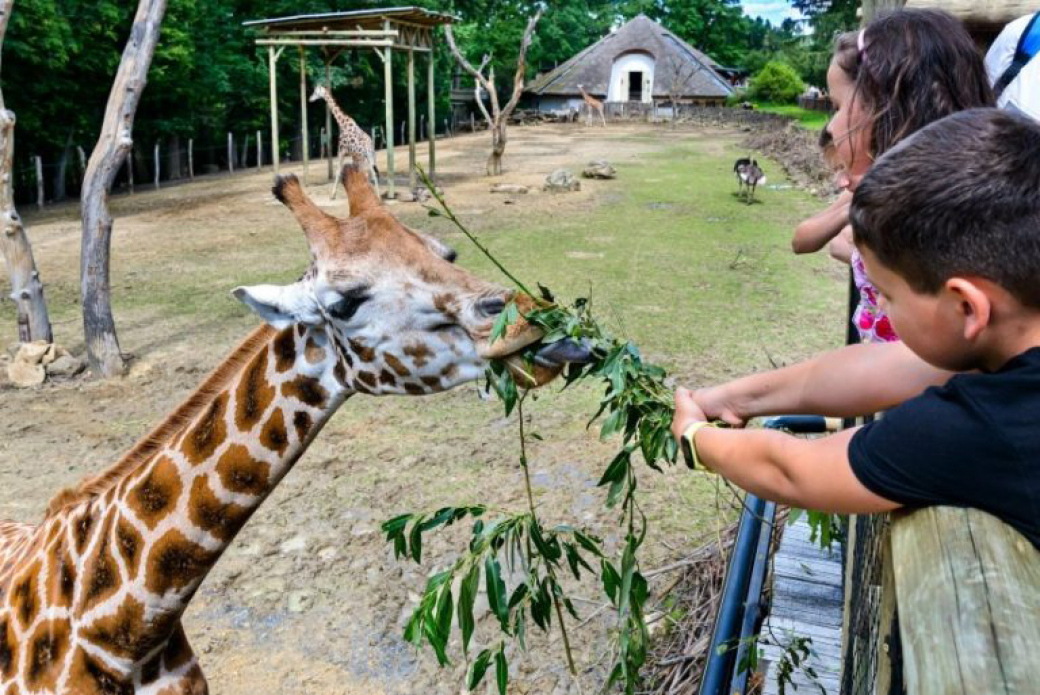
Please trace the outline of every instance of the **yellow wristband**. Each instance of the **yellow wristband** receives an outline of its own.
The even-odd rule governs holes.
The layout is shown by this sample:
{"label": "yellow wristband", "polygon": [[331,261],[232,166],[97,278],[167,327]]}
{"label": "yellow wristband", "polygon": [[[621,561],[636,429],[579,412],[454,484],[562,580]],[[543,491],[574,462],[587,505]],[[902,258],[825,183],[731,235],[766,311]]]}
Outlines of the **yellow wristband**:
{"label": "yellow wristband", "polygon": [[701,462],[697,452],[695,441],[695,436],[698,431],[704,427],[718,427],[716,423],[708,421],[700,421],[692,424],[683,432],[682,439],[686,446],[685,452],[687,465],[693,470],[703,471],[711,473],[715,473],[713,470],[707,467]]}

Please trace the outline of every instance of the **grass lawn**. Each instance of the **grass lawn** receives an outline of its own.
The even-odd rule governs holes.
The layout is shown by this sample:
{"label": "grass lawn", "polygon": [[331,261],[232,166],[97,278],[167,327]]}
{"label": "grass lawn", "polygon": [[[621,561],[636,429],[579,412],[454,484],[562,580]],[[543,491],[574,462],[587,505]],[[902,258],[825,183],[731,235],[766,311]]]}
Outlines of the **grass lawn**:
{"label": "grass lawn", "polygon": [[830,119],[830,114],[825,112],[806,109],[796,105],[782,104],[760,103],[762,104],[756,104],[756,108],[764,112],[770,113],[774,113],[795,118],[802,126],[808,129],[817,130],[822,129]]}

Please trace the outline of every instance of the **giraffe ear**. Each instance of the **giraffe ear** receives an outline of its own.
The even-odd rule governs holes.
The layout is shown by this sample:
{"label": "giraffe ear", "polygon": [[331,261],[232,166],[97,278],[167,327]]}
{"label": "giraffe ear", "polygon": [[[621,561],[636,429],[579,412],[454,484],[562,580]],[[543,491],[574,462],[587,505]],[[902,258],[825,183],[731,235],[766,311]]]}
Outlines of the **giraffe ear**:
{"label": "giraffe ear", "polygon": [[316,325],[321,323],[321,316],[314,299],[301,281],[286,286],[268,285],[241,286],[234,289],[231,293],[276,329],[282,329],[296,323]]}

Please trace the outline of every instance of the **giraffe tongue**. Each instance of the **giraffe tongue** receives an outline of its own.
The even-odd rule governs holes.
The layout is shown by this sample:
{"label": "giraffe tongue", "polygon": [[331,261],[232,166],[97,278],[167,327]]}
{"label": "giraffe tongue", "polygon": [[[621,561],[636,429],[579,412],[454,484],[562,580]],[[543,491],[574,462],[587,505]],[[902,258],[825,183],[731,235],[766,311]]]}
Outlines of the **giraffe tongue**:
{"label": "giraffe tongue", "polygon": [[542,330],[530,324],[525,320],[523,315],[534,311],[538,306],[535,300],[526,294],[518,294],[514,299],[520,314],[518,320],[507,328],[504,334],[481,351],[482,355],[485,359],[504,359],[539,341],[543,335]]}

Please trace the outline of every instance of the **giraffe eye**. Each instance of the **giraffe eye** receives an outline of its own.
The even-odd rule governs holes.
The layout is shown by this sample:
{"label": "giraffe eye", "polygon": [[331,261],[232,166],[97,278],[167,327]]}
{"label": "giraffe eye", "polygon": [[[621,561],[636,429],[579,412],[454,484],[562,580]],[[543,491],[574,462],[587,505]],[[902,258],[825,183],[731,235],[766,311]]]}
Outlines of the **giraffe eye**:
{"label": "giraffe eye", "polygon": [[355,288],[343,294],[341,299],[328,307],[327,312],[333,318],[342,321],[346,321],[353,317],[362,304],[370,298],[366,288]]}

